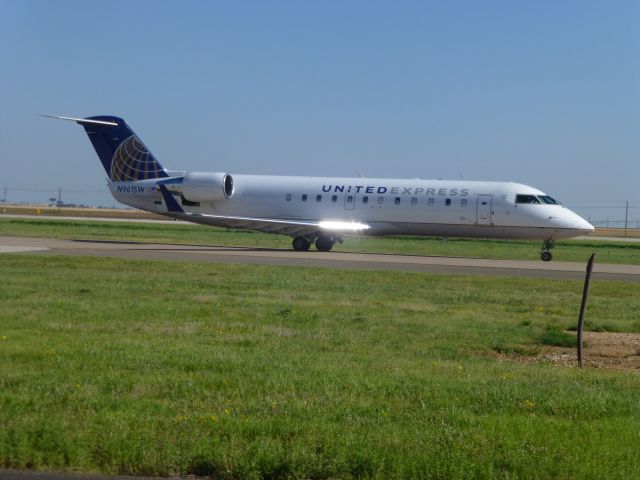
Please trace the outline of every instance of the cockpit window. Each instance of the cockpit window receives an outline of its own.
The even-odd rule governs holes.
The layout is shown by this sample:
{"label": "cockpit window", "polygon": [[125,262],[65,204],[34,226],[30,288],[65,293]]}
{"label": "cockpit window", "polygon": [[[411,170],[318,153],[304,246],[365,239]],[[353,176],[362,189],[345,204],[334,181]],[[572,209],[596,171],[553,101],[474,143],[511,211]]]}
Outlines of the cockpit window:
{"label": "cockpit window", "polygon": [[539,204],[541,203],[539,199],[534,195],[529,195],[520,194],[516,195],[516,204]]}
{"label": "cockpit window", "polygon": [[545,204],[555,205],[559,205],[560,203],[551,197],[546,195],[544,196],[538,196],[539,199]]}

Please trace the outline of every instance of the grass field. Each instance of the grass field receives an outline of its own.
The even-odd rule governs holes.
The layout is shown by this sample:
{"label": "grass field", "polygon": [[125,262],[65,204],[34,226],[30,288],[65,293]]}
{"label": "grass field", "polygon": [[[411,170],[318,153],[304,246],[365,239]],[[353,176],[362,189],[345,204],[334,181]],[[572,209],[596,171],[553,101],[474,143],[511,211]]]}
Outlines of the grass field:
{"label": "grass field", "polygon": [[[171,225],[161,224],[64,220],[14,219],[0,218],[0,235],[35,236],[108,240],[125,240],[225,246],[244,246],[266,248],[291,248],[291,239],[286,236],[236,230],[229,230],[204,226],[179,224]],[[344,244],[334,246],[336,251],[472,257],[479,258],[520,259],[539,260],[540,242],[463,239],[449,239],[445,241],[435,238],[411,237],[361,238],[346,238]],[[554,260],[586,262],[592,252],[596,252],[598,263],[615,263],[640,264],[640,243],[593,241],[567,241],[559,241],[553,252]]]}
{"label": "grass field", "polygon": [[[582,287],[582,282],[285,267],[159,262],[98,258],[1,255],[3,281],[0,296],[0,461],[3,467],[150,475],[193,474],[224,478],[504,478],[637,478],[640,435],[640,378],[636,372],[565,368],[548,364],[499,361],[496,350],[528,355],[543,349],[547,332],[560,332],[575,323]],[[635,283],[595,282],[592,286],[588,317],[617,331],[640,331],[640,288]]]}

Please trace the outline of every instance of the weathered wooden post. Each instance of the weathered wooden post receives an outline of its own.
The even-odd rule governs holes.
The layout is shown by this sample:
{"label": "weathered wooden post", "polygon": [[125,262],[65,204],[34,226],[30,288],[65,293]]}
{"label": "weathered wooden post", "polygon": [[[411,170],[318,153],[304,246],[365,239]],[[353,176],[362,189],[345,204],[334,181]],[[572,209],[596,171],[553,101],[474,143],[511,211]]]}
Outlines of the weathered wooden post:
{"label": "weathered wooden post", "polygon": [[579,366],[582,369],[584,364],[583,345],[583,335],[584,319],[590,284],[592,270],[596,254],[593,252],[587,264],[585,280],[579,318],[577,337],[577,351]]}

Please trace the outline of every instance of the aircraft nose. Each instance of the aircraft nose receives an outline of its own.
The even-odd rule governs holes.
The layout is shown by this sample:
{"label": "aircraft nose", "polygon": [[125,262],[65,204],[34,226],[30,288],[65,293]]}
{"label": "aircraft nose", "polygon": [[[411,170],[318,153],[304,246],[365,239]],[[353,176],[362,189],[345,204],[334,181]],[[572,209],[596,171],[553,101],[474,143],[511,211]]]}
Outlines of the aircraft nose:
{"label": "aircraft nose", "polygon": [[573,211],[569,211],[566,221],[568,227],[574,230],[578,231],[578,233],[582,235],[586,235],[591,233],[596,229],[590,223],[580,216]]}
{"label": "aircraft nose", "polygon": [[594,232],[595,231],[595,227],[587,221],[581,218],[582,223],[581,227],[584,231],[583,235],[584,234],[589,234]]}
{"label": "aircraft nose", "polygon": [[587,235],[593,232],[594,228],[591,224],[574,212],[564,207],[561,212],[557,212],[556,215],[548,217],[547,221],[559,229],[556,233],[557,237],[555,238],[571,238],[583,235]]}

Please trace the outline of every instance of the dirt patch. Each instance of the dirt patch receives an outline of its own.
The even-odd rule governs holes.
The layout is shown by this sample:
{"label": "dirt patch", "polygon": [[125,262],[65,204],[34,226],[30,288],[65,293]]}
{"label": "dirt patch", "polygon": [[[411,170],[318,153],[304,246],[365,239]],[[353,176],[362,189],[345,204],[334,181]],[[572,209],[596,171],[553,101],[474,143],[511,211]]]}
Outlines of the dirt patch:
{"label": "dirt patch", "polygon": [[[590,367],[632,370],[640,370],[640,333],[592,332],[584,332],[584,339],[586,344],[584,351],[585,365]],[[541,358],[563,365],[577,365],[576,350],[567,348],[552,348],[551,350],[543,354]]]}
{"label": "dirt patch", "polygon": [[[605,368],[640,371],[640,333],[589,332],[584,332],[585,345],[584,352],[585,366],[593,368]],[[499,358],[525,363],[533,363],[545,361],[561,366],[577,366],[577,356],[575,348],[553,347],[545,347],[538,356],[529,356],[498,354]],[[566,332],[568,333],[575,334],[575,332]]]}
{"label": "dirt patch", "polygon": [[135,209],[119,209],[97,208],[64,207],[60,208],[44,205],[33,205],[29,206],[11,205],[3,205],[0,209],[0,214],[34,215],[36,217],[40,215],[52,216],[104,218],[141,219],[145,219],[166,220],[166,217],[153,213]]}

